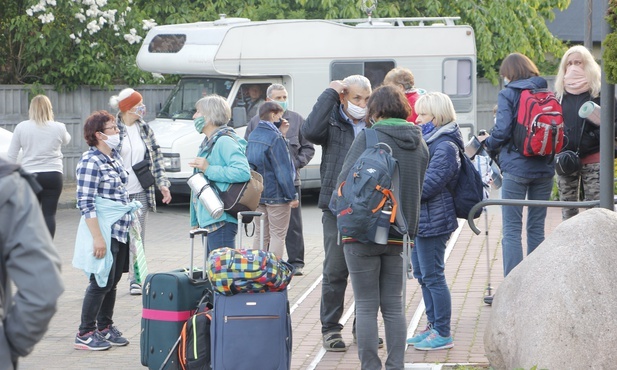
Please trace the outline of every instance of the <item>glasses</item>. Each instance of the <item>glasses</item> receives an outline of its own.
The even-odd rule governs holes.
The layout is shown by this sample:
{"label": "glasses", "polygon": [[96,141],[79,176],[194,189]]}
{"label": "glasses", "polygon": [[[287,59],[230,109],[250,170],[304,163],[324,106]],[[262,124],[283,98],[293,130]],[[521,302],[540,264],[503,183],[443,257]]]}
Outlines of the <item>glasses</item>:
{"label": "glasses", "polygon": [[119,131],[119,129],[117,125],[111,125],[113,126],[108,126],[103,128],[103,131],[110,129],[114,131]]}

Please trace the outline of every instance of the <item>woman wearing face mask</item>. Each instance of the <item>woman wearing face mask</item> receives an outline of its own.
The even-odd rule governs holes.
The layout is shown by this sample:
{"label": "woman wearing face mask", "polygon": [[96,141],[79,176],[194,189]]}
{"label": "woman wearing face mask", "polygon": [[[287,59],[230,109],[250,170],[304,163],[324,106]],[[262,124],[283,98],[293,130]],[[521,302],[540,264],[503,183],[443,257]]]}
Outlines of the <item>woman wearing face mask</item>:
{"label": "woman wearing face mask", "polygon": [[[141,234],[142,242],[145,248],[144,238],[145,234],[147,214],[149,209],[156,211],[155,190],[159,189],[163,197],[162,202],[168,204],[171,200],[171,195],[169,189],[170,183],[166,176],[162,154],[151,129],[143,119],[146,109],[141,94],[130,88],[126,88],[117,95],[111,97],[109,102],[111,107],[118,110],[116,117],[116,123],[120,131],[113,140],[117,142],[116,150],[120,153],[125,167],[129,174],[127,189],[131,200],[139,200],[143,206],[139,219],[141,226]],[[146,164],[148,170],[152,175],[154,182],[149,184],[142,184],[136,175],[133,167]],[[131,254],[129,277],[129,290],[131,295],[141,295],[142,290],[140,285],[134,279],[132,258]]]}
{"label": "woman wearing face mask", "polygon": [[281,120],[284,112],[283,108],[275,102],[265,102],[259,109],[260,120],[257,126],[249,135],[246,154],[249,162],[262,176],[264,181],[264,188],[257,211],[264,213],[265,219],[265,231],[257,227],[253,247],[257,250],[260,246],[259,242],[261,233],[263,233],[264,245],[269,245],[269,251],[273,252],[277,257],[282,258],[286,247],[285,240],[292,208],[296,208],[299,204],[298,195],[295,189],[294,182],[296,173],[284,135],[289,128],[289,123],[285,120]]}
{"label": "woman wearing face mask", "polygon": [[80,223],[73,261],[73,265],[86,271],[97,271],[89,274],[89,282],[82,305],[81,322],[73,344],[76,349],[97,351],[108,349],[112,346],[124,346],[130,343],[114,325],[113,316],[116,299],[116,287],[124,272],[128,270],[129,249],[128,244],[132,217],[130,213],[136,209],[136,202],[130,202],[127,187],[128,174],[123,165],[122,159],[115,149],[119,143],[118,130],[114,116],[105,111],[97,111],[88,117],[84,125],[84,137],[90,148],[82,156],[76,168],[77,190],[77,204],[85,223]]}
{"label": "woman wearing face mask", "polygon": [[[529,157],[520,152],[510,141],[513,131],[513,125],[517,124],[516,119],[521,90],[530,89],[547,88],[547,83],[545,79],[539,76],[539,72],[535,64],[525,55],[518,53],[513,53],[504,59],[500,68],[500,74],[504,79],[505,87],[499,92],[495,126],[489,135],[478,136],[479,139],[484,141],[486,149],[491,153],[499,155],[498,161],[503,175],[502,188],[502,199],[537,200],[548,201],[553,187],[554,168],[554,161],[549,158],[540,156]],[[502,216],[503,232],[502,247],[504,270],[504,277],[523,260],[522,241],[522,222],[523,206],[502,206]],[[527,254],[531,253],[544,239],[545,220],[547,211],[545,207],[529,207],[527,211]]]}
{"label": "woman wearing face mask", "polygon": [[[578,112],[581,106],[591,100],[600,106],[601,69],[587,48],[581,45],[577,45],[567,50],[561,60],[555,83],[555,93],[562,106],[566,140],[563,149],[578,152],[582,166],[579,172],[568,175],[557,175],[560,200],[564,201],[595,200],[599,199],[600,143],[600,127],[585,119],[579,117]],[[565,220],[578,214],[578,208],[562,208],[562,219]]]}
{"label": "woman wearing face mask", "polygon": [[[201,173],[210,183],[215,185],[222,191],[226,191],[231,183],[245,182],[250,180],[250,169],[245,153],[247,142],[236,134],[233,128],[226,126],[231,118],[231,110],[225,99],[217,95],[209,95],[196,102],[196,112],[193,117],[196,131],[205,135],[204,139],[199,148],[197,156],[189,165],[194,168],[194,173]],[[190,221],[193,228],[203,228],[208,230],[207,245],[208,253],[217,248],[235,246],[235,238],[237,231],[237,216],[225,212],[218,218],[214,218],[198,198],[192,193],[190,207]]]}

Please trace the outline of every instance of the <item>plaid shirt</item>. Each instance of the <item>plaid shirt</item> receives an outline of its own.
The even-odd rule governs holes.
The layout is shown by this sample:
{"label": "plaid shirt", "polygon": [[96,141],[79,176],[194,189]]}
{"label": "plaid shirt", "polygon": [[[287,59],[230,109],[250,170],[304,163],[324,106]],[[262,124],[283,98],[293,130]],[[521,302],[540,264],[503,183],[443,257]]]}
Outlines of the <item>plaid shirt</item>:
{"label": "plaid shirt", "polygon": [[[160,188],[162,186],[170,187],[171,183],[168,179],[164,168],[163,157],[160,147],[157,143],[153,132],[149,125],[140,119],[135,122],[140,128],[139,132],[146,147],[145,159],[149,159],[151,164],[150,169],[155,179],[155,183],[156,187],[152,186],[147,189],[144,189],[147,195],[149,205],[152,210],[156,212],[155,192],[156,188]],[[120,132],[120,144],[117,149],[118,153],[120,152],[125,138],[127,134],[127,129],[121,118],[121,112],[116,117],[116,122]]]}
{"label": "plaid shirt", "polygon": [[[128,178],[128,174],[123,166],[121,156],[113,149],[111,158],[101,152],[96,147],[91,147],[89,151],[84,152],[81,159],[76,168],[77,190],[77,204],[81,214],[87,218],[93,218],[97,217],[95,200],[96,196],[120,202],[123,204],[129,204],[129,197],[125,186]],[[128,231],[131,221],[131,215],[128,213],[112,225],[112,237],[123,243],[127,242]]]}

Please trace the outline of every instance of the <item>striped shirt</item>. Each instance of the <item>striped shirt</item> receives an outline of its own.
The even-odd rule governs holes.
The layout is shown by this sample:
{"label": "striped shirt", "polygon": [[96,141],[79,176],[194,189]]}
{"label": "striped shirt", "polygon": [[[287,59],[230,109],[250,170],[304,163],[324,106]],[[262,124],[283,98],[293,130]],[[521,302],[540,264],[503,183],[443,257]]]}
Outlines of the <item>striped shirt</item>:
{"label": "striped shirt", "polygon": [[[128,179],[128,174],[123,166],[122,159],[116,151],[112,149],[112,158],[101,152],[96,147],[91,147],[89,151],[84,152],[81,159],[76,168],[77,190],[77,205],[81,212],[81,214],[87,218],[97,218],[95,200],[96,196],[120,202],[127,205],[130,202],[126,186]],[[123,243],[127,243],[128,231],[131,221],[131,215],[128,213],[112,225],[112,237]]]}

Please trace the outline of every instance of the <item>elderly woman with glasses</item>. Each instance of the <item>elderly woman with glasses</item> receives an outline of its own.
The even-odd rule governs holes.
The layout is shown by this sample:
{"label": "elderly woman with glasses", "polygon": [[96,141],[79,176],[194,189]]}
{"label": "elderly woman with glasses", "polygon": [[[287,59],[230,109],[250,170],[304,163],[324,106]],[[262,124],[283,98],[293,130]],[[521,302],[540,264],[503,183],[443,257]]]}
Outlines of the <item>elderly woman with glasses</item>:
{"label": "elderly woman with glasses", "polygon": [[[127,188],[130,200],[139,200],[144,207],[139,217],[142,243],[145,247],[144,241],[147,215],[149,208],[156,212],[155,190],[159,189],[162,195],[162,203],[168,203],[172,200],[169,188],[170,182],[166,176],[163,161],[163,157],[156,140],[153,132],[149,126],[143,119],[146,113],[146,107],[143,103],[142,95],[133,89],[127,88],[110,98],[110,106],[118,111],[116,118],[116,123],[120,131],[120,140],[117,149],[123,160],[125,167],[128,172],[128,183]],[[129,278],[129,291],[131,295],[141,295],[141,286],[135,279],[132,269],[132,263],[130,263]],[[140,166],[145,166],[143,175],[140,180],[137,173]],[[149,178],[149,183],[144,180]],[[131,260],[135,257],[131,254]]]}
{"label": "elderly woman with glasses", "polygon": [[116,297],[116,287],[122,276],[123,272],[128,271],[129,241],[129,230],[135,216],[131,214],[139,207],[138,202],[130,202],[127,188],[128,174],[117,150],[120,140],[118,127],[114,116],[105,111],[97,111],[87,118],[84,127],[84,137],[90,148],[83,155],[76,168],[77,190],[77,203],[83,217],[78,228],[73,265],[85,271],[90,278],[83,302],[79,330],[74,341],[74,348],[85,350],[105,350],[113,346],[124,346],[130,343],[114,325],[113,316]]}

